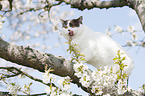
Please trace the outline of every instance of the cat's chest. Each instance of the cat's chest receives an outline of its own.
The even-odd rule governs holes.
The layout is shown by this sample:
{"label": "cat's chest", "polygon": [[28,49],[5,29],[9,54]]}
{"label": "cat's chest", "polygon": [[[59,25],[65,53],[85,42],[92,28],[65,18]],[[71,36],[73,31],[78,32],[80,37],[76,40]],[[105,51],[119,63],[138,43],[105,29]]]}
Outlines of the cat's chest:
{"label": "cat's chest", "polygon": [[87,43],[88,42],[84,42],[77,40],[78,41],[74,41],[74,45],[75,43],[77,48],[80,52],[83,50],[88,49],[87,45],[86,47]]}
{"label": "cat's chest", "polygon": [[77,47],[80,52],[93,51],[96,47],[96,40],[91,38],[91,39],[87,37],[86,38],[82,38],[76,39],[73,40],[73,43],[77,45]]}

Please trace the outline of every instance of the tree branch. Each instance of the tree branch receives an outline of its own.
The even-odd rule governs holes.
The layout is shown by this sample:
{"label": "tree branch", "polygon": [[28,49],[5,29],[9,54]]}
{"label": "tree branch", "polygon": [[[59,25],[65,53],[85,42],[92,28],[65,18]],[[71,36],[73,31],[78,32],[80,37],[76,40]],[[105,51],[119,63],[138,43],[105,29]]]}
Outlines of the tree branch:
{"label": "tree branch", "polygon": [[[41,96],[45,95],[46,96],[46,95],[49,96],[51,96],[46,94],[47,93],[40,93],[38,94],[33,94],[29,95],[30,96]],[[28,95],[16,95],[19,96],[28,96]]]}
{"label": "tree branch", "polygon": [[55,4],[48,3],[46,6],[39,8],[31,8],[29,9],[19,13],[18,15],[21,15],[28,12],[34,11],[38,11],[43,9],[47,10],[46,9],[50,11],[50,10],[52,7],[60,5],[62,2],[61,1]]}
{"label": "tree branch", "polygon": [[145,33],[145,1],[143,0],[127,0],[130,7],[131,8],[135,10],[139,18],[142,25],[142,27]]}
{"label": "tree branch", "polygon": [[39,70],[40,72],[44,72],[45,71],[45,67],[47,64],[48,68],[49,68],[53,69],[52,73],[53,73],[60,76],[64,77],[65,76],[69,76],[72,80],[73,83],[78,85],[80,87],[85,91],[89,93],[92,91],[90,90],[89,90],[81,85],[79,82],[79,78],[77,78],[74,74],[73,65],[70,61],[66,60],[62,57],[60,56],[58,57],[51,54],[43,53],[45,52],[40,52],[37,50],[33,49],[28,46],[28,47],[19,46],[15,45],[13,45],[5,41],[0,38],[0,57],[6,60],[11,62],[16,63],[19,65],[20,65],[28,67]]}
{"label": "tree branch", "polygon": [[70,64],[70,62],[66,60],[62,57],[61,56],[57,57],[51,54],[43,53],[45,52],[40,52],[37,50],[30,48],[30,46],[26,47],[14,45],[9,44],[8,42],[4,41],[0,38],[0,55],[1,53],[0,57],[4,59],[12,62],[21,65],[32,68],[36,69],[42,72],[44,72],[45,68],[44,69],[45,65],[49,65],[47,66],[50,67],[56,71],[53,71],[54,74],[61,76],[67,76],[67,75],[71,76],[73,73],[72,68],[72,64]]}
{"label": "tree branch", "polygon": [[9,92],[4,92],[0,91],[0,96],[11,96],[13,95],[9,94]]}
{"label": "tree branch", "polygon": [[7,75],[2,76],[4,75],[1,76],[3,77],[0,77],[0,80],[7,78],[15,77],[16,76],[20,75],[20,73],[15,73],[17,74]]}
{"label": "tree branch", "polygon": [[127,1],[125,0],[119,0],[105,1],[99,1],[95,0],[97,1],[93,0],[92,1],[88,0],[89,1],[81,0],[58,0],[56,1],[61,1],[67,3],[65,4],[70,4],[72,8],[76,8],[80,10],[89,9],[98,8],[102,9],[103,8],[109,9],[107,8],[119,7],[128,6],[127,3]]}
{"label": "tree branch", "polygon": [[[9,71],[14,73],[14,75],[3,75],[6,76],[1,78],[1,79],[6,78],[8,78],[20,75],[20,74],[24,75],[33,80],[41,83],[45,85],[50,86],[50,83],[44,83],[43,80],[36,78],[30,75],[25,72],[24,72],[19,69],[15,67],[0,67],[0,69],[5,69]],[[55,84],[51,83],[52,85],[52,86],[56,87]],[[15,71],[17,72],[14,72]]]}

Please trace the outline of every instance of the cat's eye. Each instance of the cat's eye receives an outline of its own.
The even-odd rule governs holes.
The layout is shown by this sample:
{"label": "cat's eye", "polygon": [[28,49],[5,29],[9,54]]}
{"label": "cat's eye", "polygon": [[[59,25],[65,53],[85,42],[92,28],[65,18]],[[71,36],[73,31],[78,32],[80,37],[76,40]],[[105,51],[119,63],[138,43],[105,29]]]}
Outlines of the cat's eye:
{"label": "cat's eye", "polygon": [[67,29],[69,27],[66,26],[63,28]]}
{"label": "cat's eye", "polygon": [[76,26],[71,26],[74,28]]}

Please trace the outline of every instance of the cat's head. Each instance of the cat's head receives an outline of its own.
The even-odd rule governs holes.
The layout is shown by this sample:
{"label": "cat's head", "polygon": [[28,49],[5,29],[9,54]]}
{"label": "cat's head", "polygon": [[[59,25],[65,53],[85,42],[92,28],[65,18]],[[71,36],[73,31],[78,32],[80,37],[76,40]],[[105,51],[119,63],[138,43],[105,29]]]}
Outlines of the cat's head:
{"label": "cat's head", "polygon": [[64,20],[61,19],[62,26],[61,35],[63,35],[65,39],[69,40],[70,38],[73,39],[80,35],[82,32],[82,21],[83,17],[81,15],[78,19]]}

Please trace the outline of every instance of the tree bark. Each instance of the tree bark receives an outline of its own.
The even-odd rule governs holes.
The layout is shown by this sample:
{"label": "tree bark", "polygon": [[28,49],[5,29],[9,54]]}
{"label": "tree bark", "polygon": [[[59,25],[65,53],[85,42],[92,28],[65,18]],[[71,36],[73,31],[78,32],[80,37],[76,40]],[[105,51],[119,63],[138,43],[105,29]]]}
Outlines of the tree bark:
{"label": "tree bark", "polygon": [[128,2],[129,7],[135,10],[140,20],[142,27],[145,33],[145,0],[127,0]]}
{"label": "tree bark", "polygon": [[40,71],[41,72],[45,72],[45,67],[47,64],[48,68],[49,68],[53,69],[52,73],[62,77],[67,76],[68,76],[72,79],[72,83],[76,84],[80,87],[85,91],[89,93],[91,92],[91,91],[84,87],[79,83],[79,78],[78,78],[74,75],[73,64],[69,61],[60,56],[58,57],[51,54],[46,53],[42,52],[40,52],[37,50],[33,49],[28,46],[28,47],[19,46],[15,45],[13,45],[5,41],[0,38],[0,58],[2,58],[6,60],[11,62],[16,63],[19,65],[26,66],[24,67],[29,67]]}
{"label": "tree bark", "polygon": [[87,9],[100,8],[100,9],[104,8],[108,9],[109,8],[119,7],[128,6],[127,3],[127,1],[125,0],[114,0],[110,1],[112,0],[108,1],[99,1],[95,0],[97,1],[93,0],[91,1],[87,0],[89,1],[81,0],[58,0],[56,1],[61,1],[66,3],[67,4],[71,5],[72,8],[76,8],[82,11],[85,9]]}
{"label": "tree bark", "polygon": [[60,56],[61,57],[57,57],[51,54],[43,53],[45,52],[40,52],[37,50],[33,49],[28,46],[28,47],[19,46],[10,44],[7,42],[1,39],[0,40],[0,57],[8,61],[12,61],[10,62],[16,63],[20,65],[36,69],[42,72],[44,72],[45,68],[45,64],[46,66],[47,64],[49,69],[50,67],[55,70],[53,73],[60,76],[66,76],[70,75],[69,76],[73,75],[72,64],[68,61],[64,59],[64,58]]}

